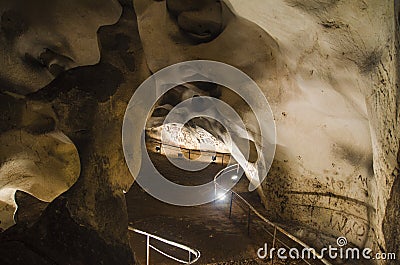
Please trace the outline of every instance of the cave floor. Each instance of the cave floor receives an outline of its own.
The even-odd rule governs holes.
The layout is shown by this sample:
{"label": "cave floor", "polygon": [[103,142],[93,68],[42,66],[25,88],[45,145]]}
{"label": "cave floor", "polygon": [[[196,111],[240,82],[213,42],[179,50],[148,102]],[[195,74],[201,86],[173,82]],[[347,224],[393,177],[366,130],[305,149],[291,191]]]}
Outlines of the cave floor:
{"label": "cave floor", "polygon": [[[232,218],[229,218],[230,195],[225,200],[209,203],[201,206],[185,207],[170,205],[160,201],[147,194],[136,182],[126,195],[127,205],[130,225],[135,228],[190,247],[201,251],[201,256],[197,264],[272,264],[257,257],[256,251],[272,238],[262,230],[252,221],[249,236],[247,229],[247,212],[238,205],[233,204]],[[192,172],[182,171],[171,165],[165,157],[159,154],[150,154],[151,158],[159,171],[170,180],[180,184],[193,185],[210,181],[223,166],[217,164],[212,164],[200,172]],[[132,232],[130,234],[131,245],[140,264],[145,264],[146,250],[146,237]],[[243,177],[234,189],[242,195],[257,208],[262,208],[261,204],[256,193],[243,192],[247,186],[247,180]],[[154,251],[150,252],[150,264],[179,264],[174,261],[167,259]],[[183,259],[187,259],[187,253],[161,245],[154,244],[162,249]],[[274,264],[290,264],[287,262],[275,261]],[[291,261],[290,265],[303,263]]]}

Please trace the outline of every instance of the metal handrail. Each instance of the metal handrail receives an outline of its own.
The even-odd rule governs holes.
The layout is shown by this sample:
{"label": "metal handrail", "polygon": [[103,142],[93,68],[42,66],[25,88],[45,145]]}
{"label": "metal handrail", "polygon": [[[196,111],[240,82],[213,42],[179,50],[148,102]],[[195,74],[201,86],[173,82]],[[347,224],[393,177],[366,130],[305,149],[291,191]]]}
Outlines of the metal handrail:
{"label": "metal handrail", "polygon": [[154,143],[158,144],[162,144],[163,146],[172,147],[183,150],[190,151],[196,151],[209,153],[213,153],[226,155],[230,155],[230,153],[228,152],[216,152],[213,150],[194,149],[187,148],[180,146],[169,144],[165,143],[160,140],[153,138],[149,138],[148,141]]}
{"label": "metal handrail", "polygon": [[[215,190],[215,194],[217,194],[217,187],[222,190],[226,192],[231,192],[233,196],[233,194],[249,207],[252,212],[264,222],[273,227],[275,231],[274,232],[273,239],[274,243],[276,239],[276,231],[278,231],[285,235],[290,239],[303,247],[311,250],[316,257],[320,257],[320,254],[313,248],[312,248],[307,244],[298,238],[288,232],[282,228],[266,218],[262,215],[249,203],[241,196],[237,193],[232,190],[228,190],[223,187],[217,182],[217,178],[223,174],[225,174],[235,170],[238,171],[240,164],[233,164],[221,170],[216,174],[214,178]],[[326,265],[332,265],[330,262],[322,257],[318,259]],[[309,264],[305,259],[305,261]],[[217,197],[214,198],[218,199]]]}
{"label": "metal handrail", "polygon": [[[128,230],[146,236],[146,265],[150,265],[150,249],[152,249],[159,253],[168,258],[176,261],[183,264],[193,264],[199,260],[200,256],[200,251],[193,249],[182,244],[171,241],[160,237],[134,228],[130,226],[128,226]],[[188,261],[183,260],[175,257],[162,251],[154,246],[150,244],[150,239],[153,239],[178,248],[184,250],[188,252]]]}

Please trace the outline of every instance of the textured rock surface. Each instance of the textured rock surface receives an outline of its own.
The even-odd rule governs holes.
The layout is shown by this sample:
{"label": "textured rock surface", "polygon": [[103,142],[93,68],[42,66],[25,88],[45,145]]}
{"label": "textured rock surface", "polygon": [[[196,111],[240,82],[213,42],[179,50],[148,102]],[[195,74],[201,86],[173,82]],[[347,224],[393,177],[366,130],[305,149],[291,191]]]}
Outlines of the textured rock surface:
{"label": "textured rock surface", "polygon": [[[380,171],[376,173],[381,175],[382,188],[391,188],[390,195],[387,190],[383,190],[383,200],[385,204],[385,197],[388,196],[387,205],[385,209],[385,217],[383,221],[383,232],[386,245],[386,250],[396,252],[396,257],[400,257],[400,246],[399,242],[400,234],[399,226],[400,214],[400,149],[399,129],[400,121],[398,108],[400,100],[399,89],[399,73],[400,65],[398,52],[400,48],[400,4],[397,0],[395,4],[395,21],[394,25],[395,29],[395,42],[392,44],[397,52],[394,54],[388,54],[389,58],[395,58],[389,61],[390,66],[382,70],[389,68],[392,78],[385,77],[390,81],[389,85],[395,85],[396,90],[389,93],[379,93],[387,96],[382,97],[376,96],[379,103],[383,101],[383,105],[390,104],[391,108],[381,110],[389,120],[382,125],[381,134],[381,142],[384,148],[381,149],[380,158],[384,158],[384,163],[380,164]],[[397,163],[393,158],[397,152]],[[396,264],[396,261],[392,261],[391,264]],[[385,127],[390,124],[390,128]]]}
{"label": "textured rock surface", "polygon": [[70,188],[78,178],[80,169],[78,153],[74,145],[65,135],[58,131],[45,134],[32,134],[22,129],[18,130],[12,130],[1,134],[0,140],[2,148],[1,150],[0,189],[0,214],[1,228],[5,229],[14,224],[13,217],[16,207],[14,199],[14,194],[17,189],[27,192],[35,196],[41,200],[49,202],[55,199],[56,197]]}
{"label": "textured rock surface", "polygon": [[[310,99],[307,89],[317,96],[316,88],[326,93],[333,92],[352,105],[342,113],[343,108],[331,93],[329,97],[335,105],[325,104],[324,111],[334,110],[333,115],[342,120],[350,119],[348,124],[341,124],[350,130],[333,129],[325,116],[320,118],[322,128],[315,131],[328,133],[337,145],[336,156],[325,160],[332,163],[332,168],[327,172],[309,171],[314,167],[306,164],[307,160],[315,164],[316,160],[306,156],[300,156],[297,168],[304,167],[303,173],[291,174],[291,159],[279,158],[279,149],[275,167],[278,173],[269,179],[273,184],[275,179],[285,180],[286,186],[279,182],[270,189],[267,182],[265,188],[275,194],[271,199],[280,203],[283,216],[289,217],[336,236],[345,235],[355,244],[373,246],[375,251],[399,251],[392,246],[397,237],[388,231],[396,231],[395,226],[386,225],[385,237],[383,236],[382,223],[387,210],[393,224],[399,221],[393,211],[396,192],[393,184],[398,174],[398,163],[396,159],[399,145],[398,88],[398,60],[397,56],[398,42],[398,21],[393,2],[357,1],[351,3],[338,1],[287,1],[289,8],[276,1],[267,8],[260,9],[262,1],[254,1],[254,5],[243,5],[238,1],[231,1],[239,13],[258,23],[278,40],[280,47],[289,55],[288,66],[292,76],[297,76],[294,85],[302,84],[304,89],[301,95]],[[319,146],[311,150],[304,145],[304,151],[314,153],[322,158],[320,149],[325,149],[317,137],[313,137],[312,143]],[[292,119],[299,122],[301,117],[289,109],[283,114],[277,113],[277,119]],[[294,133],[307,138],[298,123]],[[290,141],[289,150],[298,144]],[[297,109],[297,113],[304,114],[304,109]],[[371,154],[373,154],[373,172],[371,166]],[[297,180],[301,181],[298,186],[293,185]],[[279,208],[274,208],[274,212],[279,212]],[[338,161],[338,155],[344,159]],[[392,198],[388,206],[387,199]],[[326,102],[320,97],[319,102]]]}
{"label": "textured rock surface", "polygon": [[5,232],[1,236],[0,247],[0,260],[2,264],[86,264],[133,264],[133,257],[129,245],[118,242],[110,242],[101,237],[97,232],[75,221],[67,207],[68,200],[64,197],[59,197],[49,205],[40,218],[34,225],[28,227],[22,226],[15,226]]}
{"label": "textured rock surface", "polygon": [[57,76],[64,71],[75,67],[95,64],[101,59],[96,34],[100,26],[113,24],[117,21],[121,12],[121,8],[117,0],[108,0],[90,1],[70,0],[67,5],[63,0],[45,1],[17,1],[3,0],[0,4],[0,21],[1,25],[0,50],[0,63],[2,67],[0,77],[2,85],[1,91],[6,90],[15,92],[19,94],[27,94],[38,90],[48,84]]}
{"label": "textured rock surface", "polygon": [[15,201],[18,207],[14,215],[14,219],[16,223],[21,224],[21,223],[27,226],[33,225],[39,218],[44,210],[45,210],[49,203],[42,201],[31,195],[22,191],[16,191],[15,196]]}
{"label": "textured rock surface", "polygon": [[148,131],[146,131],[147,135],[152,138],[161,141],[165,144],[173,146],[183,146],[188,149],[203,150],[214,151],[222,153],[227,153],[229,152],[224,143],[216,138],[205,130],[200,127],[183,127],[183,128],[169,124],[164,126],[154,127],[150,127]]}
{"label": "textured rock surface", "polygon": [[69,189],[75,182],[79,176],[80,164],[77,150],[75,146],[68,137],[61,132],[54,129],[55,121],[52,117],[41,113],[43,110],[40,105],[30,104],[22,99],[16,99],[7,95],[0,95],[2,110],[0,118],[0,127],[2,131],[0,138],[0,144],[2,147],[0,151],[0,228],[5,229],[14,224],[13,217],[16,207],[14,199],[14,194],[17,189],[32,194],[41,200],[49,202],[55,199],[59,195]]}
{"label": "textured rock surface", "polygon": [[141,48],[137,32],[135,15],[131,3],[123,3],[126,5],[121,19],[117,25],[100,29],[99,40],[102,45],[102,61],[97,65],[73,69],[59,75],[56,80],[34,94],[29,94],[24,100],[30,104],[38,104],[48,111],[46,115],[53,114],[57,117],[55,127],[69,137],[76,147],[82,168],[79,178],[71,188],[51,202],[35,223],[30,221],[36,217],[23,215],[24,206],[16,215],[23,218],[17,224],[0,235],[1,249],[0,264],[135,264],[134,258],[128,241],[127,214],[123,191],[128,190],[133,180],[126,167],[122,151],[121,134],[122,121],[126,106],[135,89],[148,73],[141,57]]}

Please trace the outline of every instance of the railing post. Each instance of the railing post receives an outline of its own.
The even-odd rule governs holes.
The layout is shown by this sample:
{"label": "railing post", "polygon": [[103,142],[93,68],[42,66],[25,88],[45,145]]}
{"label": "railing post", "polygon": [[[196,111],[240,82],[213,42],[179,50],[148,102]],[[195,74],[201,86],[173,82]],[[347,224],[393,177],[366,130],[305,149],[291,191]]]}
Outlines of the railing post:
{"label": "railing post", "polygon": [[149,235],[145,236],[147,237],[146,240],[146,265],[149,265],[149,261],[150,249],[150,239]]}
{"label": "railing post", "polygon": [[[276,226],[274,226],[274,230],[273,243],[272,248],[275,248],[276,238],[276,234],[277,230]],[[272,258],[271,265],[275,264],[274,263],[274,256],[272,256]]]}
{"label": "railing post", "polygon": [[232,211],[233,198],[234,194],[232,190],[231,192],[230,205],[229,215],[229,219],[231,219]]}
{"label": "railing post", "polygon": [[215,206],[217,203],[217,185],[214,181],[214,188],[215,192],[213,193],[215,193],[214,202]]}
{"label": "railing post", "polygon": [[247,230],[248,233],[248,237],[250,234],[250,229],[251,215],[251,210],[249,206],[248,213],[248,228],[247,226],[248,230],[247,228],[248,232]]}
{"label": "railing post", "polygon": [[224,164],[224,154],[222,154],[222,156],[221,163],[223,167]]}
{"label": "railing post", "polygon": [[189,148],[189,161],[191,158],[191,150]]}
{"label": "railing post", "polygon": [[[192,249],[184,245],[162,238],[134,228],[130,226],[128,226],[128,230],[137,233],[146,237],[146,265],[150,265],[150,252],[153,248],[156,252],[168,258],[183,264],[192,264],[196,262],[200,257],[201,253],[197,250]],[[186,259],[181,259],[172,255],[168,254],[157,248],[153,245],[152,246],[150,240],[155,240],[182,250],[188,251],[188,255],[189,261],[184,260]]]}

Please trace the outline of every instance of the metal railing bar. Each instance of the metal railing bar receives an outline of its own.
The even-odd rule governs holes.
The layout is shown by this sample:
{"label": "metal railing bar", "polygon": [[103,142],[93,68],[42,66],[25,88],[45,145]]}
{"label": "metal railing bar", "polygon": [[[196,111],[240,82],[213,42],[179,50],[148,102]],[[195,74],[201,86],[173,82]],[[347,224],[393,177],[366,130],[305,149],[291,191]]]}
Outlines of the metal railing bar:
{"label": "metal railing bar", "polygon": [[190,252],[195,255],[199,252],[186,246],[166,239],[160,237],[137,229],[130,227],[128,227],[129,230],[135,232],[139,234],[146,235],[146,236],[148,235],[152,238],[156,239],[157,240],[168,244],[179,248]]}
{"label": "metal railing bar", "polygon": [[[146,232],[136,229],[130,226],[128,226],[128,230],[142,235],[146,236],[146,264],[148,265],[149,264],[149,260],[150,248],[165,256],[166,257],[181,263],[186,264],[192,264],[196,262],[200,257],[201,253],[197,250],[193,249],[182,244],[177,243]],[[154,239],[161,242],[178,248],[187,251],[189,254],[189,261],[185,261],[168,254],[162,251],[154,246],[150,244],[150,238]],[[192,254],[194,255],[194,259],[192,259]]]}
{"label": "metal railing bar", "polygon": [[269,231],[263,227],[261,228],[271,236],[273,237],[273,234]]}
{"label": "metal railing bar", "polygon": [[146,235],[146,265],[149,265],[150,258],[149,254],[150,256],[150,236],[148,235]]}
{"label": "metal railing bar", "polygon": [[164,256],[165,256],[180,263],[187,264],[191,264],[189,260],[189,262],[187,261],[182,260],[172,256],[164,252],[152,245],[150,245],[150,248],[163,255]]}
{"label": "metal railing bar", "polygon": [[[320,254],[313,248],[312,248],[307,244],[301,240],[291,234],[279,226],[267,219],[262,215],[251,205],[241,196],[235,192],[231,190],[231,192],[235,194],[235,198],[236,197],[243,201],[253,212],[256,216],[266,223],[275,228],[280,232],[298,244],[305,248],[310,249],[312,253],[316,256],[320,256]],[[215,175],[214,179],[215,187],[220,186],[216,181],[219,176],[228,172],[230,172],[230,168],[237,167],[239,165],[235,164],[227,167],[221,170]],[[330,262],[322,257],[323,258],[317,259],[326,265],[332,265]],[[225,192],[229,192],[230,191],[222,187],[218,187],[221,189],[225,191]]]}
{"label": "metal railing bar", "polygon": [[216,152],[212,150],[207,150],[195,149],[191,149],[182,147],[169,144],[164,143],[158,140],[153,139],[149,139],[149,141],[154,143],[161,144],[164,146],[169,147],[170,147],[182,150],[204,152],[212,154],[214,153],[222,155],[226,155],[230,156],[230,154],[228,151],[227,153],[223,152]]}

